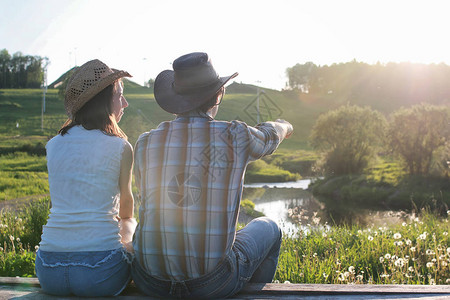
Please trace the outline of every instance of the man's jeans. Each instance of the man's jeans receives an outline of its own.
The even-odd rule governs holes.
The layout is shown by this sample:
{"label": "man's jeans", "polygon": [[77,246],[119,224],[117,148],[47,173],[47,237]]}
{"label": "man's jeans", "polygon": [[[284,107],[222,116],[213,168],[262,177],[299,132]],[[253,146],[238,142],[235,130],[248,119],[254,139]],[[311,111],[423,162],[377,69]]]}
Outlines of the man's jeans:
{"label": "man's jeans", "polygon": [[134,258],[132,265],[132,277],[136,285],[141,291],[150,296],[156,297],[173,298],[223,298],[231,296],[240,291],[247,282],[253,282],[266,283],[271,282],[275,273],[277,265],[281,242],[281,231],[277,224],[264,216],[253,220],[244,228],[237,232],[235,242],[233,247],[214,271],[201,277],[184,281],[174,281],[158,279],[148,274]]}

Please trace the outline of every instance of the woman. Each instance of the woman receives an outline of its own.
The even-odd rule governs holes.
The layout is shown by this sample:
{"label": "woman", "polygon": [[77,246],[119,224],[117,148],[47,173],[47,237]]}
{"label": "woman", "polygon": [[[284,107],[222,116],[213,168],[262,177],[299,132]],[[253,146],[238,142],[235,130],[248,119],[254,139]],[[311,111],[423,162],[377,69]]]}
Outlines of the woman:
{"label": "woman", "polygon": [[133,214],[134,201],[131,189],[131,174],[133,158],[132,146],[127,142],[127,137],[117,124],[120,120],[128,104],[123,95],[123,85],[120,78],[132,76],[128,72],[111,69],[100,60],[92,60],[78,68],[69,81],[65,95],[65,108],[69,118],[60,130],[58,135],[49,141],[46,147],[49,183],[52,207],[48,221],[44,227],[39,250],[36,259],[36,272],[43,290],[48,293],[56,295],[99,296],[110,296],[119,294],[126,286],[130,280],[130,267],[126,249],[132,251],[131,242],[136,224]]}

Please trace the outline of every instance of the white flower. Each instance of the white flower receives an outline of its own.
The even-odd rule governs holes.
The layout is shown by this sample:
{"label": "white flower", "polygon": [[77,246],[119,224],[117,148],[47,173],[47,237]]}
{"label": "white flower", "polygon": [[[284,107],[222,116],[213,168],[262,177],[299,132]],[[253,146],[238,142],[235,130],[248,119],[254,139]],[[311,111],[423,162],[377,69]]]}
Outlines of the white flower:
{"label": "white flower", "polygon": [[434,263],[432,262],[427,262],[426,267],[428,268],[432,268],[434,265]]}
{"label": "white flower", "polygon": [[445,261],[441,261],[442,268],[443,267],[447,267],[448,265],[447,261],[443,260]]}
{"label": "white flower", "polygon": [[373,241],[374,238],[373,237],[369,235],[368,238],[369,241]]}
{"label": "white flower", "polygon": [[329,276],[325,273],[323,273],[323,277],[326,278]]}
{"label": "white flower", "polygon": [[403,244],[403,242],[401,241],[395,241],[394,244],[396,246],[402,246]]}
{"label": "white flower", "polygon": [[385,255],[385,259],[390,259],[391,257],[392,256],[388,253],[386,254]]}
{"label": "white flower", "polygon": [[37,252],[39,250],[39,246],[37,244],[35,247],[35,251]]}
{"label": "white flower", "polygon": [[448,236],[448,232],[443,232],[444,237],[445,236]]}
{"label": "white flower", "polygon": [[402,226],[406,227],[404,226],[407,226],[407,224],[408,223],[404,222],[403,221]]}
{"label": "white flower", "polygon": [[13,243],[14,240],[14,236],[10,235],[9,234],[9,238]]}
{"label": "white flower", "polygon": [[350,266],[348,269],[349,272],[354,274],[355,273],[355,269],[354,266]]}
{"label": "white flower", "polygon": [[2,252],[4,250],[3,247],[0,247],[0,252]]}
{"label": "white flower", "polygon": [[411,247],[410,250],[411,252],[415,252],[416,251],[416,247]]}
{"label": "white flower", "polygon": [[406,245],[411,245],[412,243],[412,241],[408,239],[405,241]]}
{"label": "white flower", "polygon": [[418,239],[425,240],[427,236],[427,232],[423,232],[425,233],[420,234],[418,238]]}
{"label": "white flower", "polygon": [[384,258],[382,255],[379,259],[379,262],[382,263],[384,262]]}
{"label": "white flower", "polygon": [[450,247],[448,247],[446,251],[447,251],[448,254],[450,254]]}
{"label": "white flower", "polygon": [[404,260],[401,258],[398,259],[394,262],[395,266],[399,267],[403,267],[404,265]]}
{"label": "white flower", "polygon": [[413,272],[414,272],[414,269],[411,265],[408,269],[408,271]]}
{"label": "white flower", "polygon": [[322,234],[322,237],[326,238],[327,236],[327,235],[324,231]]}
{"label": "white flower", "polygon": [[393,239],[400,239],[402,237],[400,233],[395,233],[393,237],[395,238]]}
{"label": "white flower", "polygon": [[426,251],[426,255],[433,255],[436,253],[430,249],[427,249]]}
{"label": "white flower", "polygon": [[287,280],[283,283],[286,284],[290,284],[290,281],[287,281]]}
{"label": "white flower", "polygon": [[16,238],[16,241],[19,242],[20,242],[20,238]]}

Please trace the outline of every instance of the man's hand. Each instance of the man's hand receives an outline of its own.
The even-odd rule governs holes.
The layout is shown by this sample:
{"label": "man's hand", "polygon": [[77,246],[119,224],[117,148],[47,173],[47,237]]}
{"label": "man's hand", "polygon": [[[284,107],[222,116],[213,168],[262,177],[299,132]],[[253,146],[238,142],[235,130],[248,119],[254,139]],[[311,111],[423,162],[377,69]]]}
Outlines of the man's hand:
{"label": "man's hand", "polygon": [[285,138],[289,138],[292,135],[293,131],[293,126],[287,121],[283,119],[277,119],[276,122],[281,123],[283,127],[286,130],[286,134]]}

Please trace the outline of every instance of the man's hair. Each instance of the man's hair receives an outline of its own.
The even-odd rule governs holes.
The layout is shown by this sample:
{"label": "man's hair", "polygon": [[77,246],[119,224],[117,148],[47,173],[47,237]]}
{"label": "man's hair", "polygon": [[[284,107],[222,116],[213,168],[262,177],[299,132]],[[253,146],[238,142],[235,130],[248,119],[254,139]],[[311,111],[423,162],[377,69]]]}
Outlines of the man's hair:
{"label": "man's hair", "polygon": [[119,81],[116,81],[108,86],[96,95],[85,104],[75,113],[72,120],[68,119],[63,125],[59,132],[62,135],[66,134],[69,129],[77,125],[81,125],[88,130],[99,129],[104,133],[111,136],[115,136],[127,139],[126,135],[120,128],[117,123],[112,107],[112,102],[114,94],[118,91]]}
{"label": "man's hair", "polygon": [[[225,91],[225,87],[221,87],[213,97],[202,105],[202,106],[199,107],[199,111],[200,110],[205,113],[210,109],[215,106],[218,105],[217,100],[217,98],[223,93],[224,95]],[[222,96],[223,98],[223,95]],[[220,105],[220,102],[219,103]]]}

